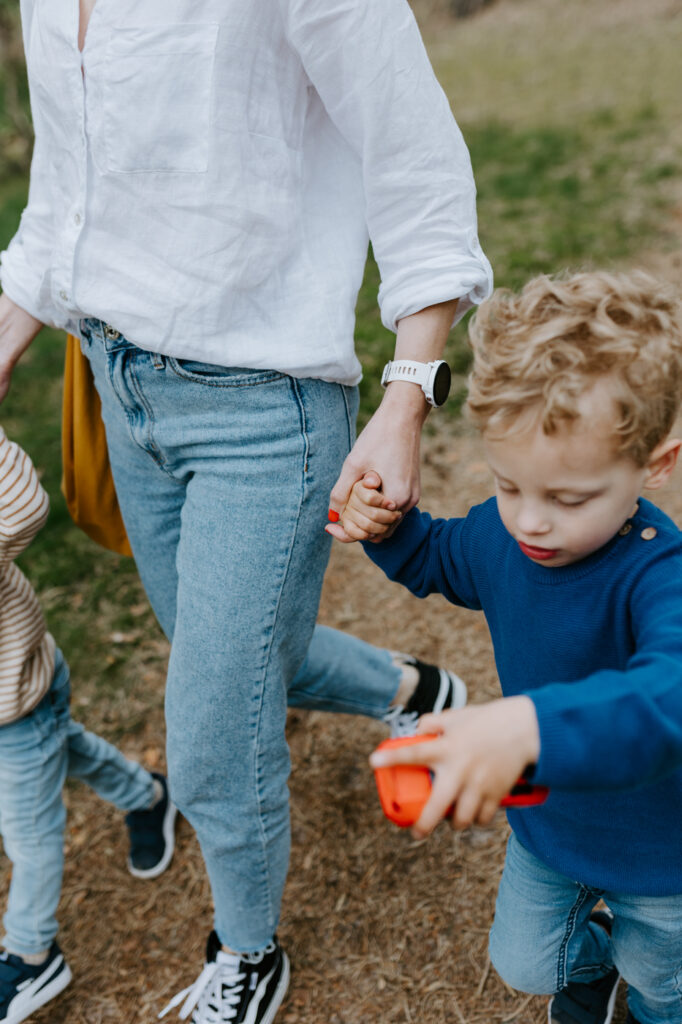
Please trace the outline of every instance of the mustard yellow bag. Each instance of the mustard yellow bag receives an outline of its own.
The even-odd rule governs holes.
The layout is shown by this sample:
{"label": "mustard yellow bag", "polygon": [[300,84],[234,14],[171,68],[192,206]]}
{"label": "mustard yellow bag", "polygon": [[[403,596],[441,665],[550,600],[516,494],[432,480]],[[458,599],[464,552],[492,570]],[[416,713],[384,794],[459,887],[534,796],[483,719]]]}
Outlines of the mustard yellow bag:
{"label": "mustard yellow bag", "polygon": [[82,354],[79,340],[71,335],[67,335],[62,418],[62,450],[63,466],[62,489],[69,512],[75,523],[92,539],[104,547],[120,554],[132,555],[117,498],[110,466],[104,425],[102,420],[100,399],[95,387],[88,359]]}

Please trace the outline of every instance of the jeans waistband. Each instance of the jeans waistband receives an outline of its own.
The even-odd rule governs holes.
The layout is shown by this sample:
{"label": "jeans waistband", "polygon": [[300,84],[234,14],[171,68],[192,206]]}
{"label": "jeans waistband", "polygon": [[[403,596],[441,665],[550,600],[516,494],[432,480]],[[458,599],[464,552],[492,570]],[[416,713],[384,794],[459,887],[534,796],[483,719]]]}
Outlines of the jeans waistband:
{"label": "jeans waistband", "polygon": [[104,348],[108,351],[125,348],[135,349],[139,347],[131,342],[111,324],[97,318],[89,317],[80,320],[79,329],[81,337],[89,341],[96,339],[103,344]]}

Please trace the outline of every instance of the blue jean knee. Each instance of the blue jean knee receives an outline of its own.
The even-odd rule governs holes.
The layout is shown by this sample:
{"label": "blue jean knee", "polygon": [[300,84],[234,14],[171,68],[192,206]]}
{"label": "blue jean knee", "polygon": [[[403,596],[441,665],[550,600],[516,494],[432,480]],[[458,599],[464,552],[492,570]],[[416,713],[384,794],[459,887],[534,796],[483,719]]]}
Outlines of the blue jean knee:
{"label": "blue jean knee", "polygon": [[[588,982],[601,977],[615,966],[628,984],[628,1003],[634,1018],[642,1024],[679,1024],[682,1019],[682,895],[654,897],[593,889],[557,873],[529,853],[512,833],[497,898],[495,919],[490,937],[491,961],[503,979],[518,990],[547,996],[563,989],[570,982]],[[588,918],[598,900],[603,899],[614,915],[612,937]]]}
{"label": "blue jean knee", "polygon": [[634,1018],[642,1024],[679,1024],[682,1019],[682,895],[652,897],[608,892],[604,897],[614,916],[612,939],[615,965],[628,984],[628,1004]]}
{"label": "blue jean knee", "polygon": [[142,766],[125,758],[115,747],[72,720],[70,713],[70,674],[61,652],[57,648],[51,687],[33,711],[16,722],[0,727],[0,827],[6,852],[13,865],[7,911],[3,920],[6,932],[5,943],[11,950],[24,955],[36,954],[48,949],[58,930],[56,915],[62,883],[65,813],[62,792],[67,775],[88,783],[101,797],[128,811],[149,806],[154,790],[153,778]]}
{"label": "blue jean knee", "polygon": [[65,812],[61,794],[66,775],[66,740],[69,718],[69,672],[61,655],[58,651],[51,689],[32,712],[16,722],[0,727],[0,825],[6,853],[13,865],[7,909],[3,921],[6,933],[4,942],[15,952],[26,955],[40,953],[49,947],[57,933],[56,911],[60,895],[63,864],[63,838]]}
{"label": "blue jean knee", "polygon": [[509,839],[503,874],[498,891],[494,920],[489,939],[491,962],[505,982],[519,991],[541,995],[551,995],[565,987],[569,980],[590,981],[603,975],[613,966],[612,954],[608,938],[599,927],[588,927],[590,913],[601,897],[600,892],[584,886],[554,871],[529,853],[512,833]]}

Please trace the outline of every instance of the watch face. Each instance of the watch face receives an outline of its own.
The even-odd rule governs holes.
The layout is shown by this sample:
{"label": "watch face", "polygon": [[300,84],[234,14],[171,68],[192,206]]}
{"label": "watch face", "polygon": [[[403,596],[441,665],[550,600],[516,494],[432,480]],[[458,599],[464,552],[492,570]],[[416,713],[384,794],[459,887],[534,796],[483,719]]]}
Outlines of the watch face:
{"label": "watch face", "polygon": [[435,406],[440,406],[444,404],[448,397],[451,385],[451,373],[449,365],[443,361],[438,364],[433,381],[433,397]]}

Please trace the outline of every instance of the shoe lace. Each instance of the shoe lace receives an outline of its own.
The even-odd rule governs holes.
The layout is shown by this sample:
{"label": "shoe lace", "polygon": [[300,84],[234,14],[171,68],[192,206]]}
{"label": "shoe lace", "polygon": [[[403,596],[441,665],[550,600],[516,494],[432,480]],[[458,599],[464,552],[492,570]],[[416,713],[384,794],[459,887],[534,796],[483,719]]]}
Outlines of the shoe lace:
{"label": "shoe lace", "polygon": [[195,1007],[197,1012],[193,1018],[196,1024],[224,1024],[235,1019],[246,975],[233,965],[214,961],[206,964],[194,983],[177,994],[168,1004],[158,1016],[160,1020],[171,1010],[182,1003],[179,1013],[180,1019],[186,1019]]}
{"label": "shoe lace", "polygon": [[159,1020],[182,1002],[179,1014],[180,1019],[186,1019],[196,1006],[196,1013],[193,1017],[193,1024],[227,1024],[236,1018],[247,973],[239,971],[240,961],[254,965],[261,964],[265,955],[274,951],[276,946],[273,940],[262,952],[241,954],[241,958],[233,957],[218,960],[205,963],[203,970],[194,983],[177,994],[158,1015]]}
{"label": "shoe lace", "polygon": [[383,717],[383,721],[389,725],[391,738],[410,736],[416,733],[419,716],[416,711],[406,711],[403,705],[397,705],[386,712]]}

